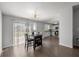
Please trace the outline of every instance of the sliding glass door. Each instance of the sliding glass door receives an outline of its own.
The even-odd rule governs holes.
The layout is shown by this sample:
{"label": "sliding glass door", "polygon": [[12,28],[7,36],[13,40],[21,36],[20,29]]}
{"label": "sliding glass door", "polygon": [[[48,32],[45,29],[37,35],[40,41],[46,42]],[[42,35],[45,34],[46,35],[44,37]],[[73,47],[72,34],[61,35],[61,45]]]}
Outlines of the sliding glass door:
{"label": "sliding glass door", "polygon": [[21,44],[23,44],[25,42],[25,38],[26,26],[24,23],[13,23],[13,45],[15,46]]}
{"label": "sliding glass door", "polygon": [[32,32],[36,32],[37,28],[37,27],[35,22],[30,22],[28,23],[13,23],[13,45],[15,46],[20,44],[24,44],[25,42],[25,33],[28,33],[29,36],[30,34],[31,36]]}

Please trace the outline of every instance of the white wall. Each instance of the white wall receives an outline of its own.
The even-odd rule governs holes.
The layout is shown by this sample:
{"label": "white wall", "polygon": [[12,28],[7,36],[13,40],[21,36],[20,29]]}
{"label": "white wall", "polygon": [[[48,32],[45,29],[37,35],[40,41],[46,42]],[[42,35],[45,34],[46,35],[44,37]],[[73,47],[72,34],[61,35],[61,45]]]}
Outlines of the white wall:
{"label": "white wall", "polygon": [[2,39],[3,37],[2,42],[2,48],[6,48],[7,47],[12,46],[13,40],[12,41],[13,37],[12,39],[13,33],[12,20],[10,17],[5,16],[1,17],[3,18],[2,23],[2,30],[3,28],[2,35]]}
{"label": "white wall", "polygon": [[59,44],[64,46],[72,48],[73,46],[73,31],[72,27],[73,29],[72,22],[73,24],[72,17],[73,13],[72,12],[72,7],[70,6],[67,6],[63,7],[63,10],[61,10],[60,14],[61,12],[60,17],[61,15],[59,22]]}
{"label": "white wall", "polygon": [[0,10],[0,55],[2,51],[2,15]]}

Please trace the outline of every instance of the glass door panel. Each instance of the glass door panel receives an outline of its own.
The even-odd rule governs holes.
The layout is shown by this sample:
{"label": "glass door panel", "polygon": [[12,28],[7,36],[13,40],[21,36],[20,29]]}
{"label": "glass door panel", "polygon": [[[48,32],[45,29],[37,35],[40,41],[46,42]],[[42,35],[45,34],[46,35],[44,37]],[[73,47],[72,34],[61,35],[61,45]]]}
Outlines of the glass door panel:
{"label": "glass door panel", "polygon": [[14,23],[13,26],[13,44],[14,46],[17,45],[21,44],[25,42],[25,36],[26,28],[25,24],[21,23]]}

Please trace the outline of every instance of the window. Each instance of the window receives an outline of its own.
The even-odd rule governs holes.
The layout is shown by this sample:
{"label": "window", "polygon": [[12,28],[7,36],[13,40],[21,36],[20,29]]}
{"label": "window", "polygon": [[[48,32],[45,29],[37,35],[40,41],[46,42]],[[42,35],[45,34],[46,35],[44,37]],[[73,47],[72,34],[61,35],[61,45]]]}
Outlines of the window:
{"label": "window", "polygon": [[33,25],[29,24],[29,28],[27,29],[29,29],[29,33],[27,34],[31,35],[32,33],[32,26]]}
{"label": "window", "polygon": [[45,24],[45,30],[46,30],[50,29],[50,25],[49,24]]}
{"label": "window", "polygon": [[33,25],[33,31],[36,31],[37,29],[37,24],[35,22]]}
{"label": "window", "polygon": [[50,25],[48,23],[47,28],[50,29]]}

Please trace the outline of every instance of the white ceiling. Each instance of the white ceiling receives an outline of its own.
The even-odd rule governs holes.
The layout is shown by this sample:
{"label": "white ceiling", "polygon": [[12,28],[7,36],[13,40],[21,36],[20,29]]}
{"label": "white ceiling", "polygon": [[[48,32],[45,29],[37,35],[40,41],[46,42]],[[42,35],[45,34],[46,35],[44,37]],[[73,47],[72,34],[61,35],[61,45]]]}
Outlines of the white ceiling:
{"label": "white ceiling", "polygon": [[[38,2],[40,3],[36,2],[0,2],[0,9],[2,12],[2,13],[15,16],[22,17],[26,18],[33,19],[33,14],[36,9],[37,9],[38,20],[39,19],[41,21],[46,21],[50,23],[51,22],[52,22],[52,18],[54,20],[57,20],[60,15],[60,11],[62,10],[64,6],[71,6],[79,4],[78,2],[65,2],[67,3],[63,2],[48,2],[50,3],[46,2],[45,3],[43,2]],[[48,21],[49,19],[50,21]]]}

